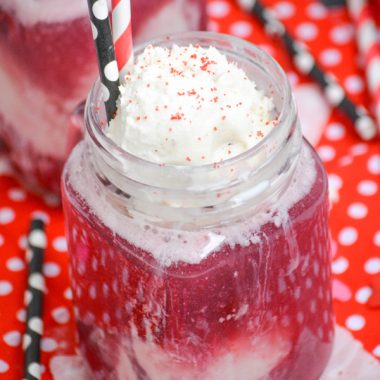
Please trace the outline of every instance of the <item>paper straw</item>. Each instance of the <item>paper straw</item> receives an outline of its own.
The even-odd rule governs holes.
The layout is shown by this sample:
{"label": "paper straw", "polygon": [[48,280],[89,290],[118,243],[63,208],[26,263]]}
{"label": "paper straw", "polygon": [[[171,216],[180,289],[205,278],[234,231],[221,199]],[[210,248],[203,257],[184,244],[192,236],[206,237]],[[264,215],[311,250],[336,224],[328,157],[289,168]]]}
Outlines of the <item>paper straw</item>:
{"label": "paper straw", "polygon": [[130,0],[112,0],[112,26],[113,40],[115,48],[116,58],[120,74],[120,79],[122,82],[127,70],[127,66],[133,62],[133,42],[132,38],[131,15],[131,7]]}
{"label": "paper straw", "polygon": [[24,362],[24,379],[29,380],[36,380],[41,378],[40,371],[40,340],[43,333],[43,323],[42,319],[43,299],[45,288],[45,281],[43,275],[43,269],[44,253],[46,246],[46,236],[44,230],[44,223],[40,218],[32,220],[28,237],[28,248],[26,256],[28,263],[28,285],[25,295],[25,305],[27,310],[26,325],[26,332],[23,338]]}
{"label": "paper straw", "polygon": [[346,0],[320,0],[322,4],[329,8],[334,8],[345,7],[346,5]]}
{"label": "paper straw", "polygon": [[258,0],[238,0],[238,3],[246,10],[250,12],[260,20],[268,34],[279,36],[282,40],[293,59],[295,65],[302,74],[309,75],[320,84],[329,103],[344,112],[353,123],[357,134],[364,140],[369,140],[375,137],[377,133],[376,125],[373,119],[368,112],[363,106],[356,105],[349,99],[344,90],[337,82],[332,75],[323,71],[319,66],[314,58],[305,46],[300,42],[292,38],[285,28],[284,24],[274,17],[273,12],[266,8]]}
{"label": "paper straw", "polygon": [[103,98],[105,105],[107,116],[107,120],[110,121],[115,115],[117,108],[116,102],[119,96],[119,75],[112,38],[112,34],[109,19],[109,12],[107,2],[107,0],[88,0],[88,4],[92,30],[97,54],[100,77],[103,85]]}
{"label": "paper straw", "polygon": [[372,98],[374,111],[376,118],[378,127],[380,130],[380,46],[377,40],[377,34],[376,25],[372,15],[370,7],[367,0],[347,0],[348,7],[351,17],[355,24],[356,30],[357,43],[360,54],[364,58],[367,87]]}

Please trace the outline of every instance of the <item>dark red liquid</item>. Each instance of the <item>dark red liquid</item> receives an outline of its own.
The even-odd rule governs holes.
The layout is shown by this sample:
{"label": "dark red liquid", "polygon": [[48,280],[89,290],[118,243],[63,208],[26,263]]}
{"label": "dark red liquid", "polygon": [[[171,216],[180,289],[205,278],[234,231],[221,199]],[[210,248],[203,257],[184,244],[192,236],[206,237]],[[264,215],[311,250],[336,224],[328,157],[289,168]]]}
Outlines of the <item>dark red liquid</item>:
{"label": "dark red liquid", "polygon": [[[333,336],[333,319],[330,289],[330,251],[327,221],[328,206],[326,178],[321,165],[314,154],[317,172],[316,180],[308,194],[290,209],[288,222],[279,227],[270,222],[262,226],[257,235],[259,242],[245,246],[224,246],[197,264],[178,263],[164,268],[149,254],[114,233],[93,212],[71,185],[70,161],[64,174],[63,195],[74,297],[77,310],[77,322],[82,352],[96,379],[220,380],[292,379],[317,380],[324,368],[330,354]],[[148,240],[151,235],[147,227],[140,230]],[[105,213],[111,210],[104,204]]]}

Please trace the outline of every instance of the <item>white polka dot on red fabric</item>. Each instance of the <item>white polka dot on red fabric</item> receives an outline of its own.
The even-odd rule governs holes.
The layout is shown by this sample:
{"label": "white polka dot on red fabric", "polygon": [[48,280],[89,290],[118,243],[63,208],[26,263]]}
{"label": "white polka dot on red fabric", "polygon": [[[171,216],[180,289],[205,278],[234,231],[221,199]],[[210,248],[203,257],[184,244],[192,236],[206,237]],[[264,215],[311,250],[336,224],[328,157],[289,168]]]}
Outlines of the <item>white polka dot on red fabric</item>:
{"label": "white polka dot on red fabric", "polygon": [[353,25],[349,24],[343,24],[335,27],[331,29],[329,35],[332,42],[338,45],[344,45],[351,41],[353,37],[354,33]]}
{"label": "white polka dot on red fabric", "polygon": [[353,158],[350,156],[345,156],[340,159],[339,160],[339,165],[342,166],[342,167],[351,165],[353,162]]}
{"label": "white polka dot on red fabric", "polygon": [[51,313],[53,318],[57,323],[62,324],[66,324],[70,319],[70,315],[69,310],[65,307],[59,307],[54,309],[53,309]]}
{"label": "white polka dot on red fabric", "polygon": [[365,87],[363,79],[358,75],[350,75],[345,79],[344,84],[345,89],[352,94],[358,94],[363,91]]}
{"label": "white polka dot on red fabric", "polygon": [[335,150],[332,146],[324,145],[325,146],[320,146],[317,150],[318,153],[322,161],[327,162],[328,162],[334,159],[336,154]]}
{"label": "white polka dot on red fabric", "polygon": [[342,181],[341,177],[336,174],[329,174],[328,176],[329,186],[330,186],[337,189],[341,189],[343,185],[343,181]]}
{"label": "white polka dot on red fabric", "polygon": [[209,20],[207,24],[207,30],[213,32],[218,32],[219,30],[219,24],[216,22],[212,20]]}
{"label": "white polka dot on red fabric", "polygon": [[229,30],[231,34],[241,38],[246,38],[250,36],[252,32],[252,27],[251,23],[244,21],[238,21],[233,23],[232,23]]}
{"label": "white polka dot on red fabric", "polygon": [[372,290],[371,287],[367,286],[359,288],[355,294],[355,299],[358,303],[362,304],[366,304],[369,298],[372,294]]}
{"label": "white polka dot on red fabric", "polygon": [[[47,194],[49,195],[45,195],[43,199],[46,205],[53,208],[60,206],[60,199],[57,195],[51,194]],[[112,71],[114,68],[111,61],[111,63],[107,64],[105,69],[107,69],[107,71],[106,75],[109,75],[110,77],[113,75],[115,75]],[[110,70],[111,72],[111,73],[109,72]]]}
{"label": "white polka dot on red fabric", "polygon": [[358,202],[354,203],[353,203],[348,207],[347,212],[350,217],[354,219],[362,219],[366,217],[368,213],[368,209],[366,205],[362,203]]}
{"label": "white polka dot on red fabric", "polygon": [[61,270],[61,268],[56,263],[50,262],[48,262],[44,264],[43,268],[43,272],[46,277],[50,277],[51,278],[56,277],[60,274]]}
{"label": "white polka dot on red fabric", "polygon": [[67,241],[65,237],[61,236],[60,237],[56,237],[53,241],[53,246],[56,251],[61,252],[67,252]]}
{"label": "white polka dot on red fabric", "polygon": [[370,173],[374,175],[379,175],[380,173],[380,156],[379,154],[375,154],[370,157],[367,164],[367,168]]}
{"label": "white polka dot on red fabric", "polygon": [[374,348],[372,352],[375,356],[380,357],[380,344],[378,345]]}
{"label": "white polka dot on red fabric", "polygon": [[332,262],[332,272],[335,274],[341,274],[345,272],[348,269],[349,265],[349,261],[344,257],[340,257]]}
{"label": "white polka dot on red fabric", "polygon": [[376,257],[374,257],[367,260],[364,265],[364,269],[366,273],[371,274],[375,274],[380,273],[380,258]]}
{"label": "white polka dot on red fabric", "polygon": [[1,359],[0,360],[0,373],[6,373],[9,369],[10,368],[8,363],[5,361]]}
{"label": "white polka dot on red fabric", "polygon": [[27,244],[27,239],[26,235],[21,235],[18,241],[18,245],[20,249],[24,251],[27,247],[28,243]]}
{"label": "white polka dot on red fabric", "polygon": [[2,225],[8,224],[14,221],[15,217],[15,213],[13,209],[9,207],[2,207],[4,208],[0,208],[0,225],[4,224]]}
{"label": "white polka dot on red fabric", "polygon": [[373,240],[375,245],[380,247],[380,231],[377,231],[374,236],[374,239]]}
{"label": "white polka dot on red fabric", "polygon": [[347,318],[345,324],[347,328],[353,331],[358,331],[364,328],[366,321],[364,317],[360,315],[351,315],[351,316]]}
{"label": "white polka dot on red fabric", "polygon": [[16,316],[17,320],[19,320],[21,322],[25,322],[26,320],[26,311],[25,309],[21,309],[17,311]]}
{"label": "white polka dot on red fabric", "polygon": [[24,190],[17,188],[13,188],[8,191],[8,195],[9,199],[15,202],[20,202],[25,200],[26,198],[26,194]]}
{"label": "white polka dot on red fabric", "polygon": [[19,258],[18,257],[14,257],[7,260],[6,265],[7,269],[14,272],[22,271],[25,267],[25,262]]}
{"label": "white polka dot on red fabric", "polygon": [[13,290],[13,288],[12,284],[8,281],[4,280],[0,280],[0,296],[6,296],[10,294]]}
{"label": "white polka dot on red fabric", "polygon": [[305,41],[309,41],[314,39],[317,37],[318,33],[318,29],[316,25],[312,23],[308,22],[305,22],[300,24],[296,27],[295,32],[298,38]]}
{"label": "white polka dot on red fabric", "polygon": [[325,18],[328,13],[326,7],[322,5],[323,4],[316,2],[314,2],[307,6],[306,12],[309,17],[313,19],[318,20]]}
{"label": "white polka dot on red fabric", "polygon": [[338,240],[340,244],[344,246],[348,246],[352,245],[356,242],[358,237],[358,233],[356,229],[353,227],[345,227],[339,232],[338,236]]}
{"label": "white polka dot on red fabric", "polygon": [[15,347],[19,346],[21,342],[21,333],[17,331],[11,331],[3,335],[3,339],[6,343],[8,346]]}
{"label": "white polka dot on red fabric", "polygon": [[55,339],[49,338],[42,338],[41,343],[41,350],[45,352],[51,352],[57,349],[58,345]]}
{"label": "white polka dot on red fabric", "polygon": [[5,240],[3,236],[3,235],[0,234],[0,247],[4,245]]}
{"label": "white polka dot on red fabric", "polygon": [[350,151],[352,154],[356,156],[366,154],[368,150],[368,144],[364,143],[360,143],[353,145],[350,149]]}
{"label": "white polka dot on red fabric", "polygon": [[339,50],[334,48],[330,48],[323,50],[321,54],[319,56],[321,63],[326,66],[334,66],[340,63],[342,59],[342,56]]}
{"label": "white polka dot on red fabric", "polygon": [[71,288],[67,288],[64,292],[64,297],[69,300],[72,300],[73,296]]}
{"label": "white polka dot on red fabric", "polygon": [[225,1],[214,1],[210,3],[209,3],[207,7],[207,10],[210,17],[219,18],[223,18],[227,16],[229,14],[230,10],[230,5]]}
{"label": "white polka dot on red fabric", "polygon": [[371,180],[362,180],[362,181],[358,183],[357,188],[358,193],[364,196],[371,196],[375,195],[378,191],[378,187],[377,183]]}
{"label": "white polka dot on red fabric", "polygon": [[279,1],[271,8],[276,16],[277,17],[281,19],[287,19],[292,17],[295,13],[295,5],[290,2],[286,1]]}
{"label": "white polka dot on red fabric", "polygon": [[336,122],[328,125],[326,129],[325,134],[326,138],[332,141],[336,141],[340,140],[345,136],[346,130],[343,124]]}

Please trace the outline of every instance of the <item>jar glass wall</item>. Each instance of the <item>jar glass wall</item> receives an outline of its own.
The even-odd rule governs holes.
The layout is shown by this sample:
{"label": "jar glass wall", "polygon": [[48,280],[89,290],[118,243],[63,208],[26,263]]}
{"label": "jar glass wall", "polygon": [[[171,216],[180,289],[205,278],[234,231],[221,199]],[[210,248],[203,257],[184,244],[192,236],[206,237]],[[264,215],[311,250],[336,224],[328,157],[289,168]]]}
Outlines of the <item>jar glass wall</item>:
{"label": "jar glass wall", "polygon": [[[85,141],[76,147],[66,165],[62,179],[63,201],[70,258],[72,283],[81,351],[96,379],[245,379],[318,379],[330,355],[333,337],[333,316],[331,304],[327,182],[325,172],[314,150],[302,138],[291,91],[284,72],[269,56],[249,43],[224,35],[194,32],[150,41],[154,46],[188,45],[215,46],[246,72],[259,88],[272,97],[278,113],[278,125],[260,143],[244,153],[218,164],[198,166],[180,166],[160,165],[145,161],[122,150],[103,131],[105,117],[101,99],[101,86],[96,82],[87,101],[85,119],[87,130]],[[146,45],[139,45],[134,53],[137,57]]]}

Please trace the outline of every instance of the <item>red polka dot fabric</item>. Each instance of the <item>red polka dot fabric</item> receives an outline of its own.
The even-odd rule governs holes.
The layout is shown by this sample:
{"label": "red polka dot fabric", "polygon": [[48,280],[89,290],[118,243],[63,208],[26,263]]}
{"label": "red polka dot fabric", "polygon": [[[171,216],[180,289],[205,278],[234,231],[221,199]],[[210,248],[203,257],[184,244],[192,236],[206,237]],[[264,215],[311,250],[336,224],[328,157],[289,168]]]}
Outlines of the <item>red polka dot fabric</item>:
{"label": "red polka dot fabric", "polygon": [[[309,79],[298,74],[280,41],[266,35],[259,22],[250,15],[240,9],[236,2],[231,0],[208,0],[209,30],[231,34],[248,40],[260,46],[278,60],[287,73],[299,105],[301,121],[306,135],[315,146],[326,167],[329,178],[331,205],[331,215],[330,219],[333,254],[332,270],[334,303],[337,323],[350,331],[374,357],[380,358],[380,306],[375,299],[380,287],[380,140],[365,143],[358,139],[349,121],[337,111],[329,107],[317,87]],[[42,341],[42,380],[52,380],[49,365],[52,358],[61,355],[72,355],[76,353],[75,330],[67,264],[68,260],[62,211],[56,199],[49,197],[39,198],[25,191],[14,178],[3,155],[0,159],[0,379],[11,380],[22,378],[23,353],[22,348],[22,335],[25,330],[24,292],[26,287],[26,270],[25,258],[26,234],[31,216],[40,214],[47,223],[48,244],[44,269],[47,291],[45,299],[43,320],[45,329]],[[320,1],[288,0],[264,0],[265,4],[282,20],[292,35],[308,46],[320,65],[335,76],[353,101],[370,106],[361,61],[358,57],[355,41],[355,31],[345,8],[326,8]]]}

